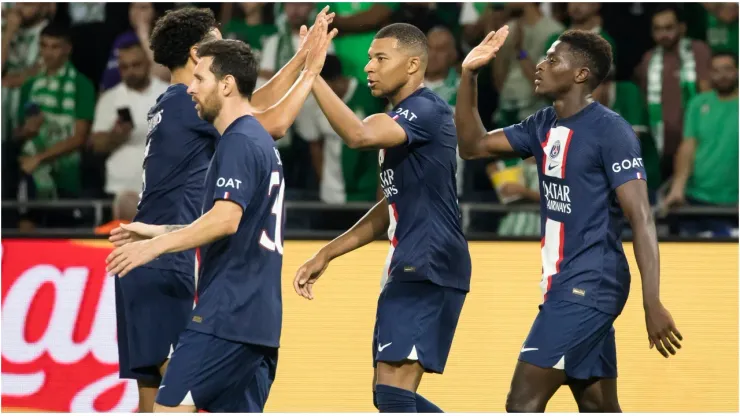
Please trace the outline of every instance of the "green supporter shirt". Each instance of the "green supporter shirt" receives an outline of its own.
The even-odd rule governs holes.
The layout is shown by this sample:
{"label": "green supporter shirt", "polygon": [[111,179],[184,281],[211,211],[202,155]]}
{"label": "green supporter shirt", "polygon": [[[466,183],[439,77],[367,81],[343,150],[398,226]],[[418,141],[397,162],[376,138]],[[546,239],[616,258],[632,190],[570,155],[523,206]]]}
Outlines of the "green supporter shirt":
{"label": "green supporter shirt", "polygon": [[[340,59],[342,63],[344,75],[356,77],[360,82],[365,82],[366,76],[364,69],[368,61],[368,50],[377,31],[373,30],[367,32],[344,35],[340,35],[333,40],[336,54]],[[399,3],[351,2],[341,2],[337,3],[317,3],[318,10],[323,9],[326,5],[330,5],[330,10],[343,17],[350,16],[366,11],[375,5],[382,5],[394,11],[400,7]]]}
{"label": "green supporter shirt", "polygon": [[277,26],[270,24],[249,25],[242,19],[233,19],[226,24],[222,29],[223,37],[226,39],[238,39],[248,44],[254,49],[261,51],[264,45],[264,41],[270,36],[277,32]]}
{"label": "green supporter shirt", "polygon": [[690,101],[685,117],[684,136],[685,140],[692,138],[696,140],[696,149],[692,174],[687,183],[686,196],[709,204],[725,205],[738,204],[738,139],[739,135],[738,124],[739,107],[737,97],[730,100],[721,100],[715,91],[710,91],[696,96]]}
{"label": "green supporter shirt", "polygon": [[738,22],[731,24],[727,24],[720,21],[714,16],[710,14],[708,16],[707,41],[713,53],[722,52],[730,52],[737,55],[739,50],[738,40],[739,38],[739,27]]}
{"label": "green supporter shirt", "polygon": [[[94,86],[90,80],[78,71],[69,61],[53,76],[44,72],[26,81],[22,87],[18,119],[25,119],[25,105],[31,101],[40,107],[45,119],[38,135],[25,143],[22,152],[27,156],[38,154],[73,135],[76,121],[80,120],[93,121],[96,98]],[[44,198],[52,197],[60,190],[66,195],[77,195],[81,188],[80,151],[75,151],[58,157],[54,160],[40,165],[33,175],[39,197]]]}

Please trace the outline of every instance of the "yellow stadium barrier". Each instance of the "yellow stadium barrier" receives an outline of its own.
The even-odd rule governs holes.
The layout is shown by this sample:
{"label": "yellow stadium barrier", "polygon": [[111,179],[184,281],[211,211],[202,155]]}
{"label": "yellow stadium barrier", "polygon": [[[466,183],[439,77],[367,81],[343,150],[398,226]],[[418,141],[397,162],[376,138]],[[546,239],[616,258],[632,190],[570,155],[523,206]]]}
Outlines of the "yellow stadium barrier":
{"label": "yellow stadium barrier", "polygon": [[[677,356],[666,359],[649,349],[641,302],[641,284],[631,245],[625,245],[633,275],[631,296],[624,312],[616,322],[620,401],[624,412],[738,412],[738,245],[717,243],[663,243],[661,249],[661,298],[672,314],[685,340]],[[276,412],[373,412],[371,389],[371,342],[381,271],[387,252],[387,243],[377,242],[334,261],[315,287],[316,298],[312,301],[297,297],[291,285],[297,268],[325,243],[286,241],[283,277],[284,323],[277,377],[265,411]],[[472,290],[466,301],[444,375],[426,375],[419,391],[448,412],[501,412],[519,351],[537,311],[540,295],[538,285],[540,271],[539,242],[471,242],[470,247],[473,260]],[[573,412],[577,409],[566,386],[558,392],[548,407],[548,411]]]}

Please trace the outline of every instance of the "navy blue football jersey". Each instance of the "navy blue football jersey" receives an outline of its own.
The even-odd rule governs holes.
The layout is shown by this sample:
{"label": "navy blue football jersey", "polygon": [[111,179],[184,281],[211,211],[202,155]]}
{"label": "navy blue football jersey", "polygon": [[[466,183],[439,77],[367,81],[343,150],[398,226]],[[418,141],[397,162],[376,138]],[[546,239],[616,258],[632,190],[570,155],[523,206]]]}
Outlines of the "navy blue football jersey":
{"label": "navy blue football jersey", "polygon": [[540,286],[546,299],[561,300],[587,305],[610,314],[619,315],[626,303],[630,286],[630,270],[620,241],[625,218],[616,198],[616,188],[631,180],[646,180],[639,142],[631,126],[622,117],[595,101],[572,117],[559,120],[552,106],[542,109],[519,124],[505,128],[504,132],[513,149],[525,158],[536,157],[540,182],[542,234],[541,239],[542,274]]}
{"label": "navy blue football jersey", "polygon": [[421,88],[402,101],[388,113],[406,132],[407,139],[404,144],[391,148],[380,150],[379,157],[381,186],[389,205],[390,225],[388,233],[391,244],[382,280],[416,281],[427,280],[439,285],[468,291],[470,286],[471,262],[467,242],[462,231],[460,210],[457,198],[456,177],[457,162],[456,157],[457,138],[452,111],[448,104],[428,88]]}
{"label": "navy blue football jersey", "polygon": [[201,266],[198,285],[198,300],[188,329],[211,334],[229,340],[278,348],[282,321],[281,274],[283,252],[284,209],[283,204],[285,188],[282,163],[273,139],[253,116],[243,116],[233,122],[219,140],[206,177],[203,213],[211,210],[217,200],[227,200],[239,205],[244,211],[236,233],[201,247]]}
{"label": "navy blue football jersey", "polygon": [[[175,224],[190,224],[199,217],[203,199],[203,181],[219,135],[213,126],[199,118],[193,100],[187,93],[187,85],[177,84],[169,87],[159,98],[148,114],[149,128],[145,153],[142,191],[135,221],[156,225]],[[192,276],[195,270],[195,250],[162,255],[150,263],[145,267],[173,270]]]}

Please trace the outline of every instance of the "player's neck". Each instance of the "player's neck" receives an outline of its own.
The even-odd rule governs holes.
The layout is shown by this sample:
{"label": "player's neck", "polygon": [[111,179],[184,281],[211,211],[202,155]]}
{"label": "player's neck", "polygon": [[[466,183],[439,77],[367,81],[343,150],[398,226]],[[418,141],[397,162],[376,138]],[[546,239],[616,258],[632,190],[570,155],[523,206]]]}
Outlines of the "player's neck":
{"label": "player's neck", "polygon": [[184,67],[171,70],[171,80],[170,84],[172,85],[183,84],[187,86],[191,84],[194,77],[193,72],[191,67],[190,69],[187,65]]}
{"label": "player's neck", "polygon": [[239,98],[240,99],[226,100],[224,101],[218,117],[214,120],[213,124],[221,136],[229,126],[237,119],[246,115],[253,115],[254,109],[251,105],[248,100]]}
{"label": "player's neck", "polygon": [[553,106],[559,119],[565,119],[573,116],[582,110],[594,101],[590,94],[586,95],[580,94],[573,94],[571,95],[567,95],[558,99],[553,102]]}
{"label": "player's neck", "polygon": [[411,82],[413,83],[408,83],[402,87],[393,95],[388,97],[390,102],[394,107],[405,99],[419,89],[424,87],[424,82]]}

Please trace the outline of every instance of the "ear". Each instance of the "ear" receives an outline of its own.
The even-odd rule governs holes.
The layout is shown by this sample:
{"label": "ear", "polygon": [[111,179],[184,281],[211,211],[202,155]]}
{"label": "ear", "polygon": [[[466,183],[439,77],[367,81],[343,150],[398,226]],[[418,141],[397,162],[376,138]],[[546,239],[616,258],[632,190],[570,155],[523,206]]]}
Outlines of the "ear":
{"label": "ear", "polygon": [[238,89],[236,85],[236,79],[231,75],[226,75],[223,80],[219,81],[219,87],[223,95],[223,96],[227,97],[232,95],[238,93]]}
{"label": "ear", "polygon": [[196,65],[200,60],[197,55],[198,50],[198,46],[196,45],[195,45],[191,47],[189,51],[189,57]]}
{"label": "ear", "polygon": [[413,74],[420,70],[421,70],[422,63],[420,57],[410,57],[408,61],[408,69],[407,71],[409,75]]}
{"label": "ear", "polygon": [[591,76],[590,70],[586,67],[579,67],[581,68],[577,68],[575,75],[575,80],[574,78],[575,83],[579,84],[588,82]]}

